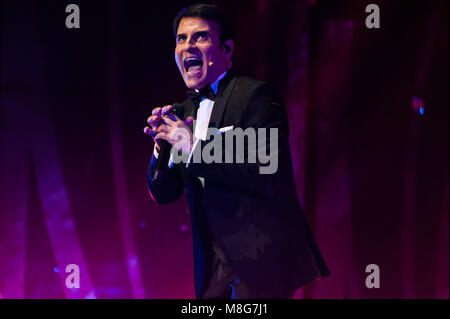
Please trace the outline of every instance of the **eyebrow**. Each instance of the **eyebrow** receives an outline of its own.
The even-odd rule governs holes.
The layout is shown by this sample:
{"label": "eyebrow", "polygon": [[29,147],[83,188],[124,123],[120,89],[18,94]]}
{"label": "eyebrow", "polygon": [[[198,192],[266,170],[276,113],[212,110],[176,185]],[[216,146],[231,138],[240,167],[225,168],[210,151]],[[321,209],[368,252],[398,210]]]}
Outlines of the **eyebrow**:
{"label": "eyebrow", "polygon": [[[202,35],[210,35],[210,31],[206,30],[200,30],[202,31],[197,31],[192,35],[195,37],[201,36]],[[182,38],[186,38],[186,34],[184,33],[179,33],[181,34],[177,34],[176,37],[178,39]]]}
{"label": "eyebrow", "polygon": [[207,30],[203,30],[205,31],[198,31],[194,33],[195,36],[206,35],[210,35],[210,32]]}

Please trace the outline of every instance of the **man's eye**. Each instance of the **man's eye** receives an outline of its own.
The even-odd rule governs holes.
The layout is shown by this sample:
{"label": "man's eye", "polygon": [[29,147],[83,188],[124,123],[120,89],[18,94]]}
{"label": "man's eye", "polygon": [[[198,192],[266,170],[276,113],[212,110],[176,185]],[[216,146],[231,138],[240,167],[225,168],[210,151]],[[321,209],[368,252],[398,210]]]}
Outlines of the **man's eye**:
{"label": "man's eye", "polygon": [[183,37],[178,37],[177,39],[177,43],[183,43],[185,40],[185,38]]}

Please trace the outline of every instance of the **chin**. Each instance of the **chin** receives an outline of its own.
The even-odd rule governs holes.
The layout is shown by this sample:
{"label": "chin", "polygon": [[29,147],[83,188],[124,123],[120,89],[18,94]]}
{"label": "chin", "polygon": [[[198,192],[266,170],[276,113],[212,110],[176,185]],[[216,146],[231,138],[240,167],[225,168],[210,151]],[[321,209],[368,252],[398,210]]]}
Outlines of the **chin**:
{"label": "chin", "polygon": [[201,79],[197,80],[189,80],[185,81],[186,85],[189,89],[201,89],[206,85],[202,82],[205,82]]}
{"label": "chin", "polygon": [[190,89],[198,89],[198,84],[196,83],[191,82],[193,81],[188,81],[186,82],[185,82],[187,87]]}

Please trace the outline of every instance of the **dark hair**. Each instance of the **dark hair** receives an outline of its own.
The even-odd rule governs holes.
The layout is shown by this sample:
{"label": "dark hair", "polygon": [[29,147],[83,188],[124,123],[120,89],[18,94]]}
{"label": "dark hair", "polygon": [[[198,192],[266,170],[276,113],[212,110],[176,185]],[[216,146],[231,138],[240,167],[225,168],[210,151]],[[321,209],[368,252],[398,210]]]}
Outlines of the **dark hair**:
{"label": "dark hair", "polygon": [[198,17],[207,20],[212,21],[218,24],[220,28],[220,38],[221,46],[225,41],[230,39],[234,41],[235,40],[234,31],[231,24],[223,12],[219,7],[213,5],[207,4],[196,4],[183,9],[177,14],[174,20],[173,25],[173,32],[176,37],[177,31],[181,20],[186,17]]}

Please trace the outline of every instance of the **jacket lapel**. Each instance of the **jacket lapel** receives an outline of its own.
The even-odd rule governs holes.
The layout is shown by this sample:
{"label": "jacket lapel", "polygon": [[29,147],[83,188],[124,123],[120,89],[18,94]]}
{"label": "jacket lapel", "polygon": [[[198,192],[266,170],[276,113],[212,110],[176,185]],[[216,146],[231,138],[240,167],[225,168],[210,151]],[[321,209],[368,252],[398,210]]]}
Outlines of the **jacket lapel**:
{"label": "jacket lapel", "polygon": [[212,112],[209,123],[209,127],[219,128],[223,117],[223,114],[227,105],[230,96],[236,82],[237,76],[230,70],[220,84],[219,82],[219,87],[216,100],[215,100]]}

